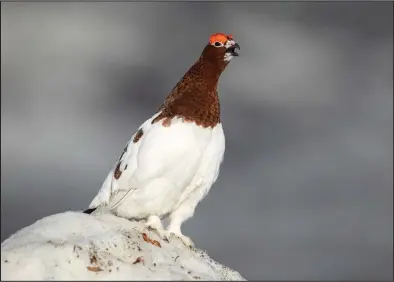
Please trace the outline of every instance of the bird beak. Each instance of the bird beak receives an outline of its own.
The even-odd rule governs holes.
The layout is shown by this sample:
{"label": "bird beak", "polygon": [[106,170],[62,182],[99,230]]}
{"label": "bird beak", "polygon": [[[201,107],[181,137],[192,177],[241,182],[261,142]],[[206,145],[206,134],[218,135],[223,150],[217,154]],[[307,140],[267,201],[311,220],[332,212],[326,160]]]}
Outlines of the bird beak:
{"label": "bird beak", "polygon": [[233,56],[239,56],[239,55],[236,51],[236,49],[240,50],[240,47],[238,43],[235,43],[233,44],[229,47],[226,49],[226,52],[231,54]]}

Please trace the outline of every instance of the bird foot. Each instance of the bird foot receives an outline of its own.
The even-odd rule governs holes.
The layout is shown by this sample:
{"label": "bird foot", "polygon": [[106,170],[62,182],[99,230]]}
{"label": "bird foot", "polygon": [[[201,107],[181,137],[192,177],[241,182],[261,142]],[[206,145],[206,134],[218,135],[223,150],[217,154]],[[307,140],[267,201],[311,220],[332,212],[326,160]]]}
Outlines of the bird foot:
{"label": "bird foot", "polygon": [[173,234],[176,236],[181,239],[181,240],[185,245],[186,246],[190,248],[194,247],[194,243],[193,242],[190,238],[191,237],[186,236],[182,234]]}
{"label": "bird foot", "polygon": [[150,216],[144,225],[148,230],[153,232],[157,234],[158,236],[162,238],[165,232],[163,231],[165,231],[162,225],[160,218],[156,216]]}
{"label": "bird foot", "polygon": [[152,232],[153,232],[160,238],[164,240],[165,240],[167,233],[165,229],[161,228],[154,228],[150,226],[148,226],[147,229]]}
{"label": "bird foot", "polygon": [[175,229],[171,227],[168,230],[164,229],[160,219],[158,216],[150,216],[144,224],[147,229],[155,233],[162,239],[167,242],[169,242],[173,237],[177,237],[182,241],[185,246],[190,247],[188,248],[194,247],[194,243],[193,242],[189,237],[184,235],[179,231],[178,232],[178,228]]}
{"label": "bird foot", "polygon": [[194,244],[192,240],[187,236],[186,236],[181,233],[175,233],[170,231],[166,231],[165,238],[162,239],[165,240],[166,238],[168,242],[171,238],[175,237],[179,238],[186,247],[190,248],[194,247]]}

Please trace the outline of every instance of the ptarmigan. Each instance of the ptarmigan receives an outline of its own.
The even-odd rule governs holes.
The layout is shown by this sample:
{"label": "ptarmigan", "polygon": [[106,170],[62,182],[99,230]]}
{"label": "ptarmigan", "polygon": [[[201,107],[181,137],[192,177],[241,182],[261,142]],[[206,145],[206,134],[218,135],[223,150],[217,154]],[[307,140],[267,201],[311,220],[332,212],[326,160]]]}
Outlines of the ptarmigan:
{"label": "ptarmigan", "polygon": [[[219,77],[234,56],[239,56],[235,49],[240,49],[239,45],[233,40],[232,36],[221,33],[217,33],[210,36],[209,40],[200,57],[171,91],[157,113],[143,123],[128,143],[118,161],[108,175],[97,195],[93,200],[85,213],[91,213],[97,209],[110,211],[121,217],[139,219],[147,219],[146,225],[164,233],[178,235],[188,247],[193,245],[191,239],[181,233],[181,224],[192,216],[197,205],[206,195],[217,178],[225,149],[225,138],[220,119],[220,107],[217,89]],[[170,220],[167,230],[163,229],[161,219],[168,216]]]}

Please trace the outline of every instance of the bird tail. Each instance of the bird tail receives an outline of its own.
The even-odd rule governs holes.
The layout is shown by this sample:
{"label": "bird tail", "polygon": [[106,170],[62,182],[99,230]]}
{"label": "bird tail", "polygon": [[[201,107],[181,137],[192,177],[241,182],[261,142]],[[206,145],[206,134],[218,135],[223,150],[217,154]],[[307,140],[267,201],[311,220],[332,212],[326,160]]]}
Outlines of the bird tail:
{"label": "bird tail", "polygon": [[84,209],[83,213],[90,214],[96,210],[98,208],[89,208],[85,210]]}
{"label": "bird tail", "polygon": [[118,207],[126,198],[129,194],[136,190],[137,189],[130,189],[126,192],[120,193],[119,189],[112,197],[112,202],[109,206],[105,205],[100,205],[96,207],[92,208],[89,208],[83,211],[83,213],[91,215],[93,215],[101,213],[109,212],[114,209]]}
{"label": "bird tail", "polygon": [[89,208],[83,211],[83,213],[91,215],[103,214],[104,213],[109,213],[111,212],[109,208],[108,210],[108,206],[101,205],[94,208]]}

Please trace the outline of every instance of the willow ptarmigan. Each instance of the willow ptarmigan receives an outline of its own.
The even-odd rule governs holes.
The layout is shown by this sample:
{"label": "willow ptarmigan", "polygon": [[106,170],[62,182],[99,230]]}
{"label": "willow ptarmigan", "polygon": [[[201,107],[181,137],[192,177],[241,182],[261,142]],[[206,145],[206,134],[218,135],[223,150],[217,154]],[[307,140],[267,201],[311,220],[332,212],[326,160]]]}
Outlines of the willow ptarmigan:
{"label": "willow ptarmigan", "polygon": [[[156,114],[144,122],[133,136],[126,146],[121,156],[108,175],[98,193],[84,213],[91,213],[96,210],[108,210],[121,217],[137,219],[146,219],[146,225],[157,230],[161,234],[173,234],[181,238],[188,247],[193,245],[191,239],[181,233],[181,224],[192,216],[197,205],[206,195],[217,178],[225,149],[225,138],[220,119],[220,107],[217,89],[219,77],[234,56],[238,56],[239,45],[235,42],[231,35],[217,33],[210,36],[209,41],[199,58],[172,90]],[[160,220],[168,216],[170,220],[169,227],[165,231]]]}

